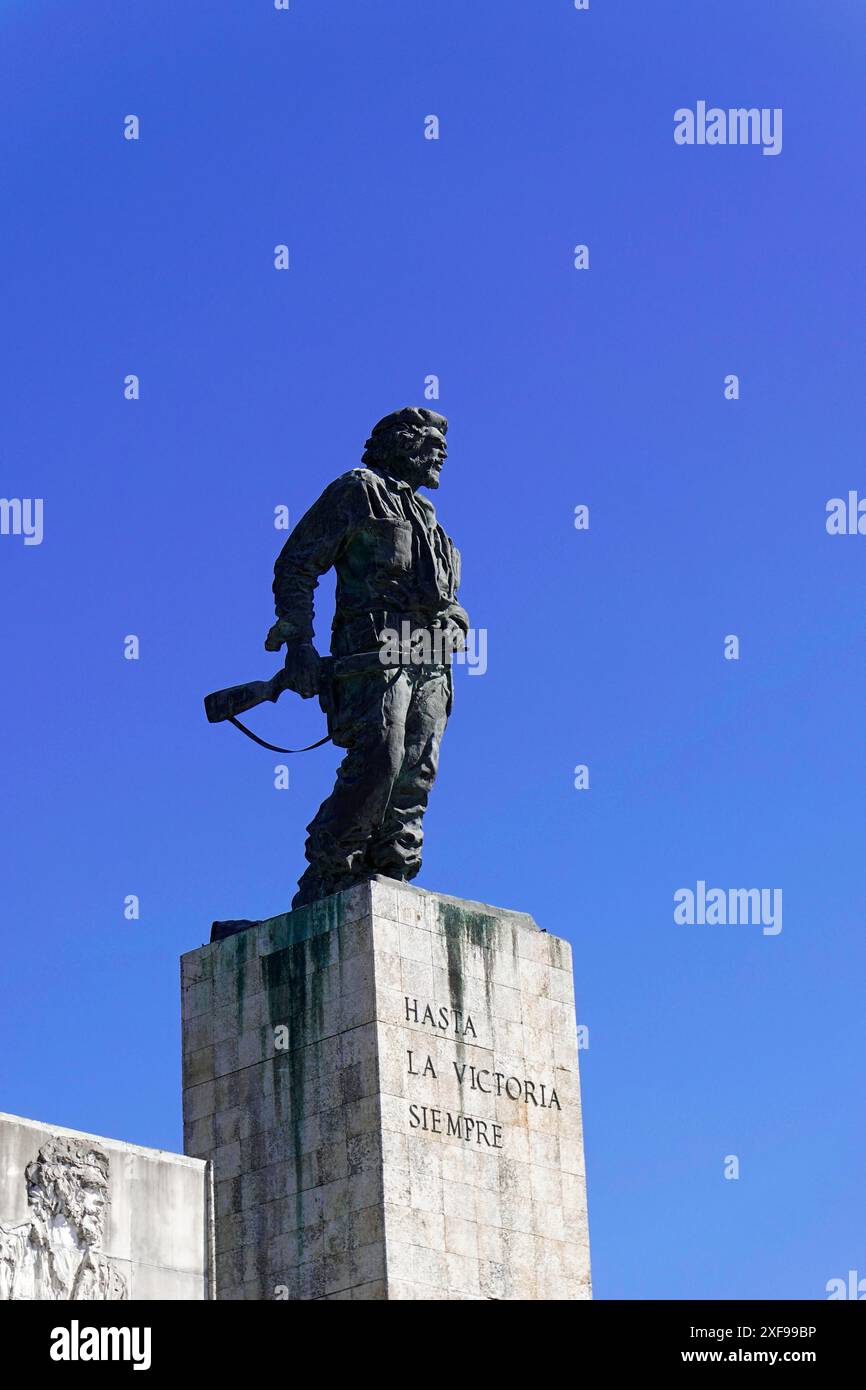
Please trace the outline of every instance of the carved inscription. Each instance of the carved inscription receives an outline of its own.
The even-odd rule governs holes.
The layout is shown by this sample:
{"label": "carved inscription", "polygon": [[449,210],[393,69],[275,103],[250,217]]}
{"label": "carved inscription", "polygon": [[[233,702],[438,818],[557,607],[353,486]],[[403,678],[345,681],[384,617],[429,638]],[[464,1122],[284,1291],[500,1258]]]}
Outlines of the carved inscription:
{"label": "carved inscription", "polygon": [[[517,1104],[561,1111],[562,1107],[554,1084],[480,1067],[460,1057],[454,1057],[449,1063],[461,1091],[475,1091],[487,1095],[503,1096]],[[408,1107],[410,1128],[493,1149],[503,1149],[501,1123],[471,1115],[462,1110],[455,1112],[435,1106],[413,1102]],[[469,1013],[415,998],[406,995],[404,999],[406,1021],[452,1036],[459,1041],[477,1038],[477,1030]],[[406,1049],[406,1068],[409,1076],[442,1080],[432,1056],[421,1049]]]}

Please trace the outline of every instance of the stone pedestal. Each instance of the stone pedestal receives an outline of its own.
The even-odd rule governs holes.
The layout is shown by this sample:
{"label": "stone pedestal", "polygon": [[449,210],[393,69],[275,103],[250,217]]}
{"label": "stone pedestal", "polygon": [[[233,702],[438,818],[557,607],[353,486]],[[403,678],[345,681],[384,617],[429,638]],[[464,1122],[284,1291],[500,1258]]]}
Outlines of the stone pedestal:
{"label": "stone pedestal", "polygon": [[577,1047],[570,946],[538,929],[531,917],[376,879],[306,908],[278,916],[187,954],[182,959],[185,1152],[213,1162],[216,1197],[216,1297],[224,1299],[446,1299],[567,1300],[591,1297]]}

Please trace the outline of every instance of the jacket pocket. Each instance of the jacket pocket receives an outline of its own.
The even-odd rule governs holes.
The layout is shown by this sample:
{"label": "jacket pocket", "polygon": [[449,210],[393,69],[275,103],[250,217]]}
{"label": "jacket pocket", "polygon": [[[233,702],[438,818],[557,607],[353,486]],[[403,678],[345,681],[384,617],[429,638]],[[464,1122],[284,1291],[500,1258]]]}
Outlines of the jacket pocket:
{"label": "jacket pocket", "polygon": [[362,530],[365,546],[369,548],[371,560],[376,567],[384,570],[405,572],[411,569],[412,559],[412,527],[408,521],[379,518],[370,518],[364,525]]}

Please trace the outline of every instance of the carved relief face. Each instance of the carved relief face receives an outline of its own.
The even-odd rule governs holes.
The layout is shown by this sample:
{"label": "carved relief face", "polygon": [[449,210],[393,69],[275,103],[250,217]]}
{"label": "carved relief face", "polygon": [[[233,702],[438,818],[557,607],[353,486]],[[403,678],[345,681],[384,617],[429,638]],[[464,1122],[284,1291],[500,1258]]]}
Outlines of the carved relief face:
{"label": "carved relief face", "polygon": [[78,1228],[84,1243],[96,1246],[100,1245],[103,1237],[107,1194],[105,1188],[86,1180],[81,1187],[81,1207]]}
{"label": "carved relief face", "polygon": [[[110,1195],[109,1155],[83,1137],[58,1136],[44,1140],[35,1158],[26,1166],[24,1177],[32,1219],[7,1231],[0,1226],[0,1297],[4,1300],[123,1300],[129,1297],[129,1282],[111,1256],[102,1252]],[[46,1258],[46,1251],[57,1252],[57,1257]]]}
{"label": "carved relief face", "polygon": [[60,1141],[43,1147],[35,1161],[28,1166],[26,1175],[28,1200],[36,1215],[48,1224],[64,1219],[74,1228],[82,1244],[98,1247],[103,1239],[108,1191],[108,1175],[107,1158],[97,1150],[89,1150],[72,1142]]}

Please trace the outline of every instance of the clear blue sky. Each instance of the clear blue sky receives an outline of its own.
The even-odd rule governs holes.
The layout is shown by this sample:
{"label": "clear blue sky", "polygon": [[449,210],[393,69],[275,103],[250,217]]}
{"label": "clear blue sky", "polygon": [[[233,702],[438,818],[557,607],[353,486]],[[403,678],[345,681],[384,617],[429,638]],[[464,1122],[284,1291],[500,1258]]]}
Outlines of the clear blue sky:
{"label": "clear blue sky", "polygon": [[[286,14],[267,1],[1,0],[0,128],[4,131],[2,496],[45,498],[43,545],[0,535],[4,795],[0,812],[5,991],[0,1018],[0,1109],[149,1145],[181,1149],[177,956],[207,939],[211,919],[284,911],[302,866],[303,829],[329,787],[338,755],[331,747],[292,760],[290,790],[273,789],[274,757],[203,719],[202,694],[276,669],[261,643],[270,623],[276,504],[299,516],[332,477],[357,463],[370,425],[389,409],[422,401],[425,375],[439,374],[451,449],[436,507],[463,552],[463,601],[490,639],[487,675],[461,673],[431,811],[422,886],[525,910],[574,945],[578,1015],[591,1032],[582,1063],[594,1275],[598,1297],[823,1297],[826,1280],[866,1266],[863,1226],[864,727],[866,538],[826,535],[826,499],[866,487],[863,270],[866,18],[862,0],[592,2],[582,14],[567,0],[293,0]],[[673,112],[696,103],[783,108],[783,152],[674,145]],[[783,889],[784,930],[675,925],[673,892],[697,884]],[[273,742],[309,742],[323,731],[319,709],[289,696],[249,718]],[[273,270],[273,247],[290,245],[291,271]],[[572,268],[574,244],[590,245],[590,271]],[[591,506],[590,531],[573,529],[575,504]],[[123,400],[126,374],[141,376],[141,400]],[[589,764],[590,790],[572,788],[574,764]],[[740,662],[722,658],[727,633],[741,638]],[[140,921],[124,921],[124,897],[140,895]],[[122,139],[126,114],[142,121],[138,143]],[[740,375],[740,401],[723,399],[726,374]],[[125,635],[140,637],[141,660],[123,660]],[[440,116],[439,142],[422,138],[426,115]],[[740,1157],[740,1181],[723,1179],[725,1155]]]}

